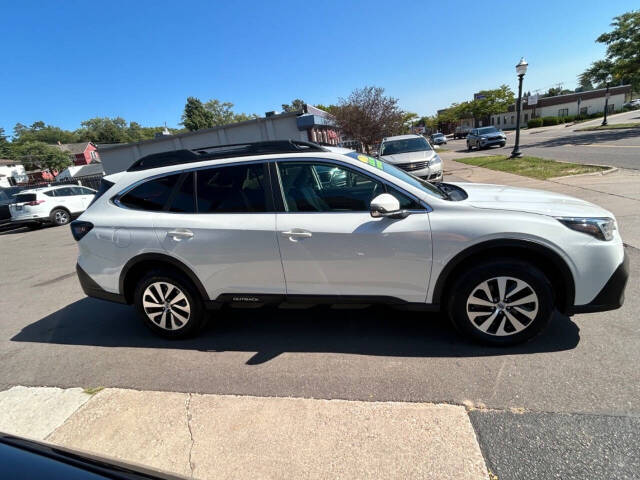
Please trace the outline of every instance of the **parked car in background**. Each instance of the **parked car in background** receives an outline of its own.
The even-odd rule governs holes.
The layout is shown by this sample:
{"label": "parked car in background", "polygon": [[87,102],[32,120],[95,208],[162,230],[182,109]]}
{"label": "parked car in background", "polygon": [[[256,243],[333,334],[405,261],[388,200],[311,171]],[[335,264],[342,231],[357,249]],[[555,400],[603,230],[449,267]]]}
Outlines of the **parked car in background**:
{"label": "parked car in background", "polygon": [[14,196],[18,193],[24,189],[24,187],[17,187],[16,186],[12,187],[0,188],[0,226],[9,223],[11,220],[10,204],[15,201]]}
{"label": "parked car in background", "polygon": [[471,129],[471,127],[463,126],[457,126],[455,130],[453,135],[455,140],[456,139],[465,138],[469,133]]}
{"label": "parked car in background", "polygon": [[442,133],[435,133],[431,135],[431,144],[436,145],[448,144],[447,143],[447,141],[446,136]]}
{"label": "parked car in background", "polygon": [[380,147],[379,158],[415,176],[431,181],[441,181],[443,177],[443,169],[442,160],[423,136],[416,134],[409,134],[384,138]]}
{"label": "parked car in background", "polygon": [[631,100],[631,101],[624,104],[624,107],[635,109],[636,109],[640,108],[640,98],[638,98]]}
{"label": "parked car in background", "polygon": [[94,198],[96,191],[85,186],[67,185],[61,186],[39,188],[21,191],[13,197],[13,201],[9,206],[11,217],[11,222],[15,224],[22,223],[33,228],[45,224],[64,225],[68,223],[75,217],[81,214],[87,208]]}
{"label": "parked car in background", "polygon": [[70,227],[79,249],[77,273],[84,292],[90,296],[135,306],[148,328],[165,337],[176,338],[196,334],[205,321],[207,309],[215,310],[223,305],[256,306],[286,302],[303,304],[380,303],[446,313],[458,330],[479,341],[496,345],[512,345],[532,338],[544,330],[557,310],[565,314],[611,310],[622,306],[629,264],[613,214],[589,202],[552,192],[484,184],[431,183],[414,177],[386,162],[357,152],[337,153],[307,142],[290,141],[249,144],[156,154],[139,159],[126,171],[105,177],[94,204]]}
{"label": "parked car in background", "polygon": [[492,126],[476,128],[471,130],[466,140],[467,149],[470,150],[473,148],[481,149],[497,145],[503,148],[506,144],[506,135],[500,130]]}

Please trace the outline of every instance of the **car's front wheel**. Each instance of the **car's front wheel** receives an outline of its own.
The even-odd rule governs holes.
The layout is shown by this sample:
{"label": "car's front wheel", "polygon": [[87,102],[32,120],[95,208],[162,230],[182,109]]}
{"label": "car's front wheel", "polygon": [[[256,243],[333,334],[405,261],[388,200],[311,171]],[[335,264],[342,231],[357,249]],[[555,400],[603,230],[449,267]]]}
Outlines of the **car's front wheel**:
{"label": "car's front wheel", "polygon": [[467,141],[467,150],[469,151],[473,150],[472,149],[471,145],[469,141]]}
{"label": "car's front wheel", "polygon": [[177,272],[165,270],[157,270],[148,273],[138,281],[134,295],[135,305],[145,324],[158,335],[168,338],[183,338],[195,334],[200,328],[204,321],[205,312],[199,294],[188,278]]}
{"label": "car's front wheel", "polygon": [[529,340],[541,332],[548,325],[554,310],[553,292],[549,281],[544,274],[533,265],[519,260],[503,259],[479,264],[465,271],[455,282],[451,290],[448,306],[449,317],[458,331],[484,343],[496,345],[512,345]]}

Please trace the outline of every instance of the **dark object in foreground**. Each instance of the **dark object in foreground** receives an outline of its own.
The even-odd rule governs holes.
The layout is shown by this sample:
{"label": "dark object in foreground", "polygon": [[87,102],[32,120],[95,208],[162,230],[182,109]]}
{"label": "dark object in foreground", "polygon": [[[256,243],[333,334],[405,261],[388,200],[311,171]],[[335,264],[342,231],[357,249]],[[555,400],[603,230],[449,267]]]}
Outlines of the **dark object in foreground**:
{"label": "dark object in foreground", "polygon": [[78,453],[68,449],[33,441],[18,437],[0,433],[0,477],[8,479],[21,479],[25,480],[40,479],[57,480],[96,479],[140,480],[145,479],[179,480],[183,478],[164,473],[131,466],[126,464],[90,455]]}

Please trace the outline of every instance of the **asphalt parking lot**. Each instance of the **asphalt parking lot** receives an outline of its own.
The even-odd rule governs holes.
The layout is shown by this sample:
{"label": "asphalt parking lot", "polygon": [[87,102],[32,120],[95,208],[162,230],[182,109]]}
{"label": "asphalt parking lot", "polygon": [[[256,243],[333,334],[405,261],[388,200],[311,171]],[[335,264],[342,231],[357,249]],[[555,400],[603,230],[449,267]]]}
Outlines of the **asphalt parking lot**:
{"label": "asphalt parking lot", "polygon": [[[344,310],[319,307],[303,310],[263,309],[221,311],[198,338],[171,342],[154,336],[141,324],[132,308],[84,297],[74,273],[76,246],[67,227],[21,230],[0,234],[1,291],[0,354],[0,390],[14,385],[76,387],[104,386],[167,391],[354,400],[442,402],[468,405],[473,411],[483,452],[501,478],[512,478],[501,461],[500,430],[489,430],[500,422],[482,421],[482,417],[502,411],[501,425],[526,433],[518,424],[526,420],[520,413],[569,416],[592,415],[595,420],[587,425],[558,421],[538,422],[538,435],[558,431],[568,435],[597,430],[607,449],[624,450],[630,461],[620,463],[616,478],[625,478],[639,453],[637,443],[628,441],[640,435],[640,355],[637,313],[640,309],[639,250],[628,248],[632,269],[625,306],[618,311],[569,317],[557,314],[548,330],[532,342],[513,348],[488,348],[460,339],[441,315],[399,311],[383,308]],[[531,444],[529,450],[514,449],[511,441],[512,456],[543,462],[563,445]],[[582,445],[584,455],[595,461],[608,462],[602,442],[567,445],[564,454],[571,458],[573,449]],[[621,418],[624,434],[617,435],[607,417]],[[556,474],[568,466],[557,465]]]}

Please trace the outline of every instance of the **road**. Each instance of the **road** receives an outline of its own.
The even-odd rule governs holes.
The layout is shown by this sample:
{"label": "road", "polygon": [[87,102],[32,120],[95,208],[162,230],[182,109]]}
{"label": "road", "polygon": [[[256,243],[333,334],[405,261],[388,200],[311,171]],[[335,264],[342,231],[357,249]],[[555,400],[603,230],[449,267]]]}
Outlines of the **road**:
{"label": "road", "polygon": [[[579,128],[599,125],[603,119],[597,119],[574,125],[562,125],[522,130],[520,143],[523,154],[579,163],[603,165],[610,165],[623,168],[640,170],[640,128],[583,132],[575,131]],[[640,110],[636,110],[610,116],[608,124],[640,122]],[[481,152],[486,155],[497,154],[509,154],[513,148],[515,136],[514,132],[507,132],[507,145],[503,148],[490,148]],[[461,153],[460,157],[467,155],[466,144],[464,139],[449,141],[445,148]]]}
{"label": "road", "polygon": [[[318,307],[305,310],[262,309],[225,311],[217,315],[199,338],[171,342],[154,336],[141,323],[132,308],[83,297],[74,272],[76,246],[67,228],[47,228],[36,231],[18,231],[0,235],[0,264],[4,265],[0,285],[0,390],[16,385],[74,387],[102,386],[165,391],[337,399],[424,402],[464,404],[473,409],[471,418],[487,461],[500,478],[528,478],[510,470],[533,461],[532,474],[549,471],[570,474],[575,448],[594,465],[616,474],[611,478],[627,478],[631,462],[609,468],[609,451],[624,451],[631,460],[640,458],[639,446],[633,439],[640,435],[640,336],[636,312],[640,310],[640,251],[628,248],[633,271],[624,308],[616,311],[568,318],[557,313],[548,331],[534,341],[514,348],[493,348],[475,345],[459,337],[440,315],[404,312],[383,308],[340,310]],[[532,429],[543,439],[560,430],[575,441],[564,444],[541,441],[521,451],[520,446]],[[594,420],[587,425],[578,421],[586,414]],[[621,424],[620,434],[607,430]],[[597,431],[600,442],[589,441]],[[488,415],[501,414],[495,422]]]}

